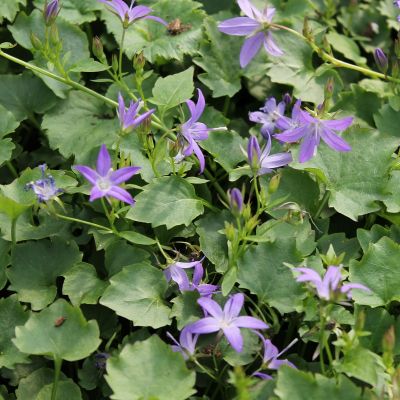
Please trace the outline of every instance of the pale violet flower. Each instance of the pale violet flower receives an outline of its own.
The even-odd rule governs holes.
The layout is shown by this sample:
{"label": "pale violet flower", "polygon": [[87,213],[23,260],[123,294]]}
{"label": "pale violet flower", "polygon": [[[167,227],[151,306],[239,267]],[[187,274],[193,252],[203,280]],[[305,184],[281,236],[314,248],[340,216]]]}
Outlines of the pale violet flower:
{"label": "pale violet flower", "polygon": [[63,191],[57,187],[54,179],[52,175],[46,173],[47,168],[46,164],[43,164],[39,166],[40,171],[41,169],[42,176],[40,179],[31,182],[25,185],[26,190],[33,190],[39,202],[45,202],[53,199]]}

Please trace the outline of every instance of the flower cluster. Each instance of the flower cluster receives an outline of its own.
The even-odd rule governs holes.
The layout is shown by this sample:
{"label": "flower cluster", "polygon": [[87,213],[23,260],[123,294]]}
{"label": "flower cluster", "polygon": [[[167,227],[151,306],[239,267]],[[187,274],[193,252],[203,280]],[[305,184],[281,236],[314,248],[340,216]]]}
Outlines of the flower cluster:
{"label": "flower cluster", "polygon": [[49,201],[53,199],[63,191],[57,187],[54,179],[52,175],[46,173],[47,168],[47,164],[43,164],[39,166],[40,171],[41,169],[42,176],[40,179],[31,182],[25,185],[26,190],[33,190],[39,202],[44,202]]}

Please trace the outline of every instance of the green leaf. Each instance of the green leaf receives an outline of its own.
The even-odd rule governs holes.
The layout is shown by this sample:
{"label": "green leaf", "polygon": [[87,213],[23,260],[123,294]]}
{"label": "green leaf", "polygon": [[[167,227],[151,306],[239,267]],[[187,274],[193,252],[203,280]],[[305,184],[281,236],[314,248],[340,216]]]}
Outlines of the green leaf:
{"label": "green leaf", "polygon": [[27,72],[25,72],[20,75],[0,75],[0,104],[9,111],[12,112],[17,121],[21,121],[32,115],[34,113],[44,113],[54,106],[57,99],[54,95],[45,85],[40,79]]}
{"label": "green leaf", "polygon": [[378,129],[381,133],[385,133],[398,138],[400,137],[400,134],[398,128],[400,121],[400,117],[399,112],[394,110],[389,104],[386,104],[380,108],[378,112],[373,115],[375,123]]}
{"label": "green leaf", "polygon": [[340,400],[362,400],[361,390],[348,379],[340,374],[337,378],[330,379],[318,374],[314,375],[308,372],[304,372],[284,365],[279,370],[278,374],[277,387],[275,392],[280,400],[315,400],[319,399]]}
{"label": "green leaf", "polygon": [[294,311],[304,295],[300,286],[295,280],[291,269],[282,263],[297,264],[303,260],[296,248],[296,241],[292,238],[281,238],[273,243],[262,243],[249,249],[238,263],[238,281],[241,287],[248,289],[252,293],[257,295],[260,303],[267,303],[271,306],[276,308],[282,313]]}
{"label": "green leaf", "polygon": [[123,232],[118,232],[119,236],[125,239],[129,242],[135,244],[143,245],[145,246],[149,246],[153,245],[157,243],[154,239],[148,237],[140,233],[132,231],[125,231]]}
{"label": "green leaf", "polygon": [[398,262],[400,255],[400,245],[385,237],[384,237],[376,243],[371,244],[361,260],[360,261],[352,260],[350,264],[350,281],[356,283],[360,283],[368,287],[371,291],[371,293],[359,290],[353,292],[353,297],[356,303],[374,307],[386,305],[393,301],[400,301],[399,287],[400,283],[400,266]]}
{"label": "green leaf", "polygon": [[391,175],[386,189],[388,194],[384,200],[384,203],[386,207],[386,211],[390,213],[400,213],[400,170],[395,170],[390,173]]}
{"label": "green leaf", "polygon": [[162,271],[157,269],[146,262],[143,262],[125,267],[117,274],[112,277],[110,281],[110,285],[106,290],[100,300],[101,304],[114,310],[117,314],[134,322],[135,326],[150,326],[154,328],[158,328],[170,324],[170,308],[165,304],[164,295],[168,285]]}
{"label": "green leaf", "polygon": [[95,268],[90,264],[80,262],[65,273],[63,275],[65,279],[63,286],[63,294],[69,296],[72,304],[78,306],[81,304],[97,304],[97,301],[103,293],[108,285],[107,283],[98,278]]}
{"label": "green leaf", "polygon": [[[158,58],[169,60],[174,59],[183,61],[184,55],[196,55],[202,35],[201,25],[206,15],[204,11],[200,9],[202,5],[200,3],[190,0],[176,0],[172,2],[169,0],[161,0],[152,4],[153,14],[158,16],[169,22],[179,18],[184,25],[190,25],[186,31],[176,35],[170,35],[165,27],[159,23],[149,20],[143,20],[135,23],[127,30],[126,35],[124,49],[130,60],[136,53],[143,51],[145,57],[148,61],[153,63]],[[117,41],[120,41],[122,33],[122,25],[120,19],[107,10],[102,12],[102,18],[105,20],[108,31],[112,33]]]}
{"label": "green leaf", "polygon": [[11,247],[11,243],[6,241],[2,239],[0,239],[0,290],[4,288],[7,283],[6,268],[9,264],[10,263],[10,259],[9,252]]}
{"label": "green leaf", "polygon": [[184,400],[189,398],[195,391],[193,388],[195,381],[195,373],[187,369],[183,357],[178,353],[174,353],[169,346],[164,343],[156,336],[153,336],[148,339],[134,344],[129,344],[124,347],[119,355],[108,360],[106,380],[113,392],[112,398],[116,400],[139,400],[144,399],[173,400]]}
{"label": "green leaf", "polygon": [[13,295],[9,297],[0,299],[0,330],[2,333],[0,336],[0,367],[13,368],[14,364],[28,362],[27,357],[18,350],[12,342],[12,340],[15,336],[15,327],[21,325],[25,324],[29,317],[29,314],[18,301],[16,296]]}
{"label": "green leaf", "polygon": [[164,78],[160,77],[156,82],[152,92],[153,96],[149,101],[161,107],[165,111],[174,107],[182,103],[186,100],[191,98],[194,90],[193,79],[194,68],[191,67],[180,73],[168,76]]}
{"label": "green leaf", "polygon": [[[59,381],[58,386],[57,394],[54,400],[82,400],[81,392],[78,386],[71,380],[67,381]],[[38,394],[35,400],[48,400],[52,394],[53,384],[50,384],[43,387]]]}
{"label": "green leaf", "polygon": [[94,150],[99,148],[101,144],[111,147],[117,136],[118,125],[116,119],[108,119],[107,114],[108,110],[102,101],[96,99],[82,92],[72,91],[66,100],[61,102],[47,114],[44,117],[42,125],[46,132],[51,148],[58,149],[65,158],[70,158],[73,154],[77,163],[86,163],[90,161],[95,161],[96,154],[94,154]]}
{"label": "green leaf", "polygon": [[203,213],[204,209],[201,200],[197,197],[193,186],[182,178],[175,176],[169,176],[155,179],[148,185],[144,187],[142,192],[135,197],[136,202],[135,206],[130,209],[126,216],[129,219],[140,222],[151,223],[153,227],[164,225],[169,229],[179,225],[184,225],[188,226],[197,216]]}
{"label": "green leaf", "polygon": [[[71,305],[61,298],[49,307],[38,313],[33,313],[23,327],[16,327],[16,337],[13,341],[20,351],[30,354],[51,356],[55,359],[61,359],[69,361],[76,361],[88,357],[92,352],[96,350],[100,343],[98,326],[96,321],[86,321],[80,309]],[[66,318],[60,326],[55,326],[60,317]]]}
{"label": "green leaf", "polygon": [[[352,146],[351,152],[336,152],[323,143],[319,147],[317,155],[307,163],[299,164],[293,164],[292,167],[298,169],[304,169],[314,173],[323,181],[330,192],[329,206],[335,208],[340,213],[354,220],[361,216],[381,209],[378,201],[385,199],[386,186],[389,178],[388,172],[392,153],[397,148],[397,142],[394,138],[390,138],[375,131],[355,127],[342,137]],[[374,168],[371,168],[371,160],[374,160]]]}
{"label": "green leaf", "polygon": [[222,273],[227,271],[229,262],[227,240],[225,235],[219,232],[220,230],[224,229],[225,221],[229,222],[233,221],[232,215],[227,211],[225,210],[218,214],[210,213],[201,218],[195,223],[196,227],[196,231],[200,239],[200,247],[205,256],[214,264],[217,271],[218,272]]}
{"label": "green leaf", "polygon": [[181,295],[175,298],[171,302],[174,304],[170,315],[171,317],[175,317],[177,321],[177,327],[180,331],[187,325],[198,320],[203,316],[197,301],[200,297],[198,291],[184,291]]}
{"label": "green leaf", "polygon": [[21,5],[25,6],[26,4],[26,0],[3,0],[0,4],[0,23],[3,23],[3,20],[6,19],[9,21],[13,21],[20,8]]}
{"label": "green leaf", "polygon": [[329,43],[335,50],[341,53],[348,59],[353,61],[357,64],[362,66],[366,64],[366,59],[360,55],[360,50],[355,41],[347,36],[340,34],[334,31],[332,31],[325,35]]}
{"label": "green leaf", "polygon": [[10,289],[17,292],[20,302],[30,302],[33,310],[39,310],[45,307],[53,301],[57,294],[56,279],[65,273],[77,262],[81,260],[81,254],[75,242],[68,243],[59,238],[55,238],[51,241],[45,240],[17,244],[13,253],[11,267],[6,271],[11,284]]}
{"label": "green leaf", "polygon": [[213,18],[209,17],[204,20],[204,27],[207,40],[202,43],[199,51],[200,57],[196,57],[193,61],[206,72],[198,75],[198,77],[213,93],[213,97],[219,97],[226,96],[233,97],[241,88],[241,74],[242,70],[237,60],[237,54],[240,48],[240,42],[234,37],[219,32],[216,21]]}
{"label": "green leaf", "polygon": [[0,138],[4,137],[5,136],[10,133],[14,132],[15,130],[19,125],[18,121],[15,118],[13,114],[0,104]]}
{"label": "green leaf", "polygon": [[285,32],[274,32],[274,37],[276,38],[280,48],[284,51],[284,55],[280,57],[269,57],[270,62],[267,73],[272,82],[289,85],[294,87],[293,95],[297,98],[317,104],[320,104],[324,98],[324,88],[328,79],[333,77],[335,84],[335,93],[339,92],[343,85],[337,72],[332,69],[327,69],[323,66],[316,70],[313,65],[312,59],[313,51],[308,44],[301,41],[295,36]]}
{"label": "green leaf", "polygon": [[10,138],[5,138],[7,139],[0,139],[0,166],[5,162],[10,160],[12,155],[13,150],[15,149],[15,145],[14,144]]}
{"label": "green leaf", "polygon": [[83,60],[75,64],[69,68],[68,67],[68,72],[99,72],[104,71],[111,68],[99,62],[92,59],[86,59],[88,60]]}

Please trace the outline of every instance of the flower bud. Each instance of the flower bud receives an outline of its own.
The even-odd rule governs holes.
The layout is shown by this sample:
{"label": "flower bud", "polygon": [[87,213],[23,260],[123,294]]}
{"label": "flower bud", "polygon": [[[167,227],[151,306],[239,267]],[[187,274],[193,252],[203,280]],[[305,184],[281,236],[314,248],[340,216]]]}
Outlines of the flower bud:
{"label": "flower bud", "polygon": [[229,242],[230,240],[231,242],[235,240],[236,234],[234,226],[232,224],[225,222],[225,234]]}
{"label": "flower bud", "polygon": [[41,50],[43,47],[43,45],[39,38],[32,32],[30,35],[31,44],[35,50]]}
{"label": "flower bud", "polygon": [[375,61],[377,65],[379,70],[383,73],[386,74],[388,69],[388,59],[382,49],[378,48],[376,50],[375,48],[374,55]]}
{"label": "flower bud", "polygon": [[383,337],[382,343],[384,351],[392,353],[394,349],[395,343],[395,330],[393,324],[385,333]]}
{"label": "flower bud", "polygon": [[229,200],[230,206],[230,208],[233,214],[237,216],[240,215],[243,209],[243,199],[242,194],[240,190],[236,188],[232,188],[234,189],[228,191]]}
{"label": "flower bud", "polygon": [[256,137],[252,135],[249,139],[247,150],[248,161],[250,166],[253,170],[257,170],[259,167],[259,163],[261,155],[261,152],[260,147],[258,141]]}
{"label": "flower bud", "polygon": [[286,105],[290,105],[292,102],[292,98],[289,93],[285,93],[283,97],[283,101]]}
{"label": "flower bud", "polygon": [[114,54],[112,57],[112,68],[115,73],[119,72],[118,71],[118,66],[119,64],[117,56]]}
{"label": "flower bud", "polygon": [[144,66],[146,61],[144,57],[143,52],[140,52],[140,53],[134,56],[133,63],[134,68],[136,72],[141,71],[143,71]]}
{"label": "flower bud", "polygon": [[95,36],[93,39],[92,46],[92,50],[95,57],[100,61],[104,61],[105,59],[104,51],[102,42],[98,36]]}
{"label": "flower bud", "polygon": [[281,178],[281,175],[279,174],[275,174],[271,179],[268,186],[268,192],[270,195],[274,193],[278,190]]}
{"label": "flower bud", "polygon": [[400,75],[400,69],[399,60],[395,60],[392,65],[392,74],[391,74],[394,78],[398,78]]}
{"label": "flower bud", "polygon": [[56,45],[60,44],[59,33],[58,34],[58,29],[56,25],[52,25],[50,29],[50,41],[52,45],[56,46]]}
{"label": "flower bud", "polygon": [[59,13],[60,9],[59,4],[59,0],[51,0],[49,3],[46,1],[43,13],[46,25],[48,26],[53,25]]}

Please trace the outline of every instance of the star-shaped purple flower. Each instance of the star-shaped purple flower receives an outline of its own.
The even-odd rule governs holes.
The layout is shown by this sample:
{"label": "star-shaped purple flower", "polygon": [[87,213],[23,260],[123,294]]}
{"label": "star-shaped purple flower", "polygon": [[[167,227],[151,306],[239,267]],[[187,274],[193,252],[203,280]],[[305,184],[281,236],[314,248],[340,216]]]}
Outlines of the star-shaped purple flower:
{"label": "star-shaped purple flower", "polygon": [[166,26],[168,25],[163,19],[149,14],[154,10],[146,6],[134,6],[135,0],[132,0],[129,7],[123,0],[97,0],[109,6],[112,12],[118,16],[126,27],[136,21],[140,19],[151,19],[156,21]]}
{"label": "star-shaped purple flower", "polygon": [[302,101],[298,100],[293,109],[292,118],[284,117],[280,118],[277,122],[277,127],[284,132],[274,135],[278,140],[287,143],[293,143],[303,139],[300,149],[299,162],[303,163],[314,157],[321,139],[332,149],[341,152],[346,152],[351,151],[351,146],[343,139],[334,132],[344,132],[353,122],[353,117],[348,117],[336,120],[324,120],[311,116],[307,111],[299,109]]}
{"label": "star-shaped purple flower", "polygon": [[239,316],[244,303],[244,295],[240,293],[231,296],[225,305],[223,311],[218,303],[210,298],[204,297],[197,300],[198,303],[209,316],[201,319],[187,326],[187,329],[194,334],[205,334],[222,331],[231,346],[238,352],[243,351],[243,338],[239,328],[262,329],[267,329],[268,325],[256,318],[248,316]]}
{"label": "star-shaped purple flower", "polygon": [[184,358],[186,360],[195,353],[195,348],[199,335],[193,335],[186,327],[180,332],[179,342],[167,331],[167,336],[175,343],[171,347],[174,352],[180,352]]}
{"label": "star-shaped purple flower", "polygon": [[118,105],[119,103],[118,111],[118,115],[120,122],[121,129],[124,131],[128,131],[129,129],[133,129],[138,126],[151,115],[155,112],[155,109],[151,109],[143,114],[138,116],[138,112],[139,112],[143,104],[140,100],[136,102],[131,101],[128,109],[126,109],[123,97],[119,92],[118,99]]}
{"label": "star-shaped purple flower", "polygon": [[240,64],[242,68],[246,67],[258,52],[262,45],[269,54],[273,56],[280,56],[284,54],[282,50],[278,47],[273,38],[272,34],[268,28],[275,13],[275,8],[269,7],[262,12],[252,5],[249,0],[238,0],[238,4],[242,11],[247,17],[238,17],[226,20],[222,22],[218,25],[218,29],[225,34],[239,36],[245,36],[247,37],[241,50],[240,57]]}
{"label": "star-shaped purple flower", "polygon": [[172,280],[177,283],[179,287],[183,284],[184,280],[187,279],[187,275],[184,269],[189,269],[194,268],[199,270],[202,269],[201,261],[196,261],[192,262],[176,262],[168,266],[164,271],[164,275],[168,283]]}
{"label": "star-shaped purple flower", "polygon": [[262,175],[273,172],[273,169],[284,166],[292,162],[292,157],[290,153],[278,153],[270,156],[271,146],[271,138],[269,137],[266,145],[263,151],[261,151],[257,138],[254,136],[250,136],[247,149],[248,161],[253,170],[257,171],[257,175]]}
{"label": "star-shaped purple flower", "polygon": [[[189,109],[191,115],[188,121],[185,122],[181,127],[181,135],[188,144],[183,148],[183,156],[189,156],[194,153],[198,159],[200,164],[200,173],[204,172],[205,164],[205,158],[197,142],[200,141],[207,140],[209,131],[223,130],[227,130],[227,127],[215,128],[208,128],[204,123],[198,122],[204,111],[205,107],[205,100],[202,91],[198,88],[198,100],[196,104],[191,100],[187,100],[186,103]],[[178,155],[177,161],[181,159],[182,155]]]}
{"label": "star-shaped purple flower", "polygon": [[250,121],[262,124],[261,131],[263,137],[267,139],[275,131],[277,121],[284,116],[286,105],[285,101],[282,101],[277,104],[276,99],[272,97],[267,99],[264,106],[258,111],[249,113],[249,117]]}
{"label": "star-shaped purple flower", "polygon": [[335,300],[341,294],[345,295],[348,299],[352,298],[351,290],[356,289],[362,290],[370,292],[370,289],[361,284],[353,283],[342,284],[343,279],[340,266],[329,266],[323,278],[314,270],[309,268],[304,267],[294,268],[293,270],[301,273],[296,277],[297,282],[309,282],[314,286],[320,299],[327,300]]}
{"label": "star-shaped purple flower", "polygon": [[105,197],[108,199],[112,197],[132,205],[134,204],[134,200],[129,192],[118,186],[129,179],[141,169],[140,167],[125,167],[115,171],[113,170],[110,156],[105,145],[103,144],[99,152],[97,160],[97,170],[94,170],[88,166],[80,165],[73,166],[78,171],[93,185],[90,196],[90,201],[100,198]]}
{"label": "star-shaped purple flower", "polygon": [[63,191],[57,187],[54,179],[52,175],[46,173],[47,168],[47,164],[43,164],[38,167],[41,171],[42,175],[41,179],[36,180],[29,183],[24,186],[28,190],[33,190],[39,202],[45,202],[53,199]]}

